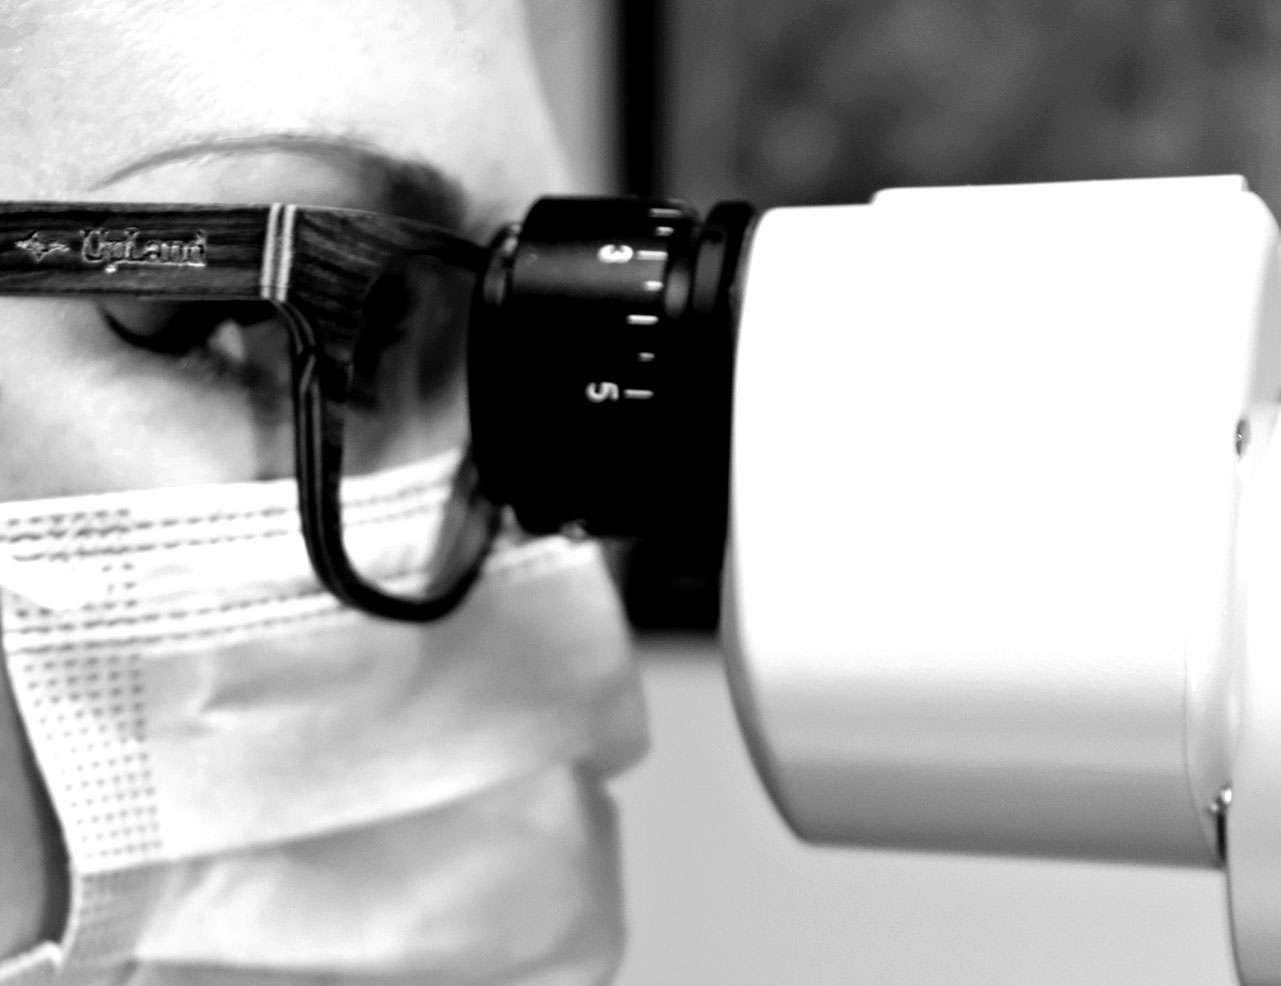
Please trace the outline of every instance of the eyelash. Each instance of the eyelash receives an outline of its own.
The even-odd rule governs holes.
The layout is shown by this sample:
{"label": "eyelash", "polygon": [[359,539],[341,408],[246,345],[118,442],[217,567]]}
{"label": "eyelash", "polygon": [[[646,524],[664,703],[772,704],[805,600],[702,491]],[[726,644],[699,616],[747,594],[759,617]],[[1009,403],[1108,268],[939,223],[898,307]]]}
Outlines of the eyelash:
{"label": "eyelash", "polygon": [[[220,329],[230,323],[240,330],[280,316],[276,308],[268,302],[202,302],[172,303],[126,301],[98,306],[105,326],[127,345],[180,362],[189,361],[221,371],[241,361],[217,344]],[[408,333],[407,317],[413,309],[414,288],[399,277],[390,277],[379,283],[371,294],[365,309],[366,327],[357,340],[349,399],[354,407],[376,412],[381,406],[377,369],[386,351],[399,343]]]}

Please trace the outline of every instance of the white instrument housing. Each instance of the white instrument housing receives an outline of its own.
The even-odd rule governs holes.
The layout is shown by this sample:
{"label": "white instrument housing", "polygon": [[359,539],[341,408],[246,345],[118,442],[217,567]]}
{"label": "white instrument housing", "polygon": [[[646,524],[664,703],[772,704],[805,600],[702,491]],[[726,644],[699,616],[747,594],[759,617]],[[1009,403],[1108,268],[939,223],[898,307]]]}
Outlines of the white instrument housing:
{"label": "white instrument housing", "polygon": [[1276,221],[1239,177],[890,191],[863,206],[780,209],[765,214],[754,237],[745,278],[735,385],[731,525],[723,623],[730,678],[740,720],[762,777],[790,826],[805,840],[950,851],[1033,854],[1219,867],[1223,817],[1238,963],[1245,983],[1281,983],[1281,436],[1273,437],[1281,382],[1281,278]]}

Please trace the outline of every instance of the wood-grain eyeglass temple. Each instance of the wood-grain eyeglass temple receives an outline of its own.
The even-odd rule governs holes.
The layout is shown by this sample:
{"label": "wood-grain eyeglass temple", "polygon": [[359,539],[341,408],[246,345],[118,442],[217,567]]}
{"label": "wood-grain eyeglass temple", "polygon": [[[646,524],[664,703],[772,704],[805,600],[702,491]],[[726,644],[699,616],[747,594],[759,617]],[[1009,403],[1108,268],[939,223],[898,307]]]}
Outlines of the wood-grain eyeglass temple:
{"label": "wood-grain eyeglass temple", "polygon": [[341,600],[361,610],[393,619],[427,621],[448,614],[467,593],[492,542],[499,512],[479,494],[474,466],[467,455],[447,505],[427,590],[419,599],[390,594],[357,574],[344,546],[340,489],[344,416],[364,300],[377,277],[402,258],[422,255],[480,273],[487,258],[485,249],[449,231],[407,219],[353,210],[280,204],[232,206],[0,202],[0,295],[51,296],[125,295],[154,300],[268,301],[278,306],[291,337],[295,458],[303,536],[319,580]]}

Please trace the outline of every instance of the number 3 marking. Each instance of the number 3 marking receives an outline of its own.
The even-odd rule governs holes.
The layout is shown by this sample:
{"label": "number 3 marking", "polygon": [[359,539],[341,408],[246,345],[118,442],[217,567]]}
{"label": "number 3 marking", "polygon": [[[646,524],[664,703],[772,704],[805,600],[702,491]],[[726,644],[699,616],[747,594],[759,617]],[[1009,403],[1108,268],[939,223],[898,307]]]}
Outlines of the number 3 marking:
{"label": "number 3 marking", "polygon": [[617,401],[620,396],[620,388],[615,382],[592,382],[586,386],[586,398],[593,403],[601,403],[607,401]]}
{"label": "number 3 marking", "polygon": [[598,249],[598,259],[604,264],[622,264],[631,261],[634,255],[634,250],[629,245],[607,244]]}

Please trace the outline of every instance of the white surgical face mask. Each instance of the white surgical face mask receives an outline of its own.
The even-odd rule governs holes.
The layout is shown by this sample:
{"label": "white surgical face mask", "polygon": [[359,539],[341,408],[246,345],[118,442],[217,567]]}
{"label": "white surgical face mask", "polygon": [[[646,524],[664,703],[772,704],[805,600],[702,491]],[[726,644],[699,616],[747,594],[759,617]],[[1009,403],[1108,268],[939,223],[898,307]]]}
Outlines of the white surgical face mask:
{"label": "white surgical face mask", "polygon": [[[612,806],[601,782],[636,759],[644,746],[643,709],[618,607],[594,546],[557,539],[500,540],[469,600],[442,622],[418,626],[371,619],[340,605],[315,583],[298,530],[295,483],[288,480],[0,504],[0,589],[4,650],[19,709],[65,837],[72,877],[72,907],[66,936],[0,967],[18,981],[88,983],[416,983],[437,986],[575,986],[608,982],[621,942]],[[422,568],[456,455],[353,480],[348,507],[362,518],[362,562],[408,588]]]}

